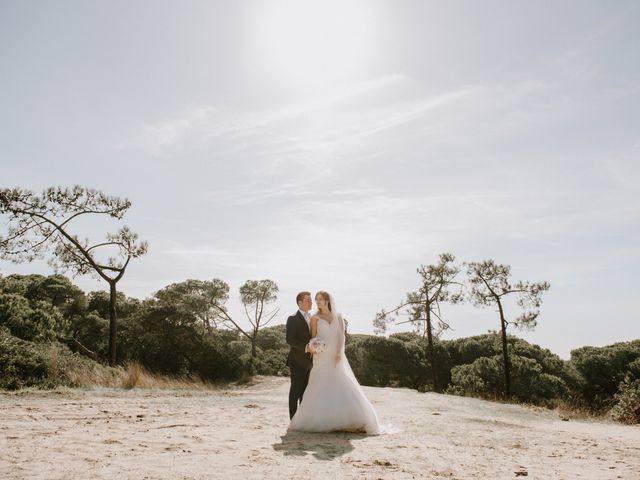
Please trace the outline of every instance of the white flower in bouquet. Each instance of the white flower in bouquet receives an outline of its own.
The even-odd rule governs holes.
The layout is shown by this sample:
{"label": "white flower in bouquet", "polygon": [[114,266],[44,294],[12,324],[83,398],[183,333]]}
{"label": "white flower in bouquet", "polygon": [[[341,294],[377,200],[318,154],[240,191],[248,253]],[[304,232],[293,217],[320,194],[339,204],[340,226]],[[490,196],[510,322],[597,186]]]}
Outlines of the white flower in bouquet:
{"label": "white flower in bouquet", "polygon": [[314,337],[309,341],[308,345],[308,349],[313,353],[320,353],[324,351],[325,346],[325,342],[323,341],[318,337]]}

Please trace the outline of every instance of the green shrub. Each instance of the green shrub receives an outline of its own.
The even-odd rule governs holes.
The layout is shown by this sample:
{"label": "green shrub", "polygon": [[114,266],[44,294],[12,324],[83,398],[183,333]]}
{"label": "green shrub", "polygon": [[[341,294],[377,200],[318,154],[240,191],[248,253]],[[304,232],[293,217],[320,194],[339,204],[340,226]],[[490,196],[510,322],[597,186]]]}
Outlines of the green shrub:
{"label": "green shrub", "polygon": [[20,339],[12,335],[8,328],[0,326],[0,388],[14,390],[24,387],[48,385],[49,371],[49,366],[46,354],[43,348],[31,342]]}
{"label": "green shrub", "polygon": [[461,365],[470,364],[479,358],[484,357],[491,357],[501,352],[501,342],[500,337],[496,332],[487,334],[451,340],[444,342],[449,352],[453,365]]}
{"label": "green shrub", "polygon": [[122,373],[120,369],[108,367],[76,353],[71,352],[67,346],[58,342],[38,343],[23,340],[12,335],[7,328],[0,327],[0,388],[12,390],[28,387],[45,388],[54,388],[58,386],[78,387],[92,385],[116,385],[119,377]]}
{"label": "green shrub", "polygon": [[582,380],[572,392],[573,397],[584,406],[595,412],[603,412],[611,409],[614,403],[614,396],[618,390],[620,384],[627,376],[632,380],[640,378],[640,339],[629,342],[622,342],[603,347],[584,347],[576,349],[571,352],[570,364],[581,376]]}
{"label": "green shrub", "polygon": [[9,329],[12,335],[25,340],[43,342],[53,340],[60,334],[68,330],[69,323],[55,306],[42,300],[30,302],[25,297],[11,293],[0,293],[0,326],[4,326]]}
{"label": "green shrub", "polygon": [[288,348],[277,348],[279,349],[267,350],[258,349],[258,356],[260,362],[257,370],[257,374],[264,375],[284,376],[290,374],[286,364],[288,353],[289,352]]}
{"label": "green shrub", "polygon": [[[511,394],[514,399],[537,404],[551,404],[556,400],[566,398],[568,391],[566,384],[560,377],[543,372],[543,368],[535,359],[512,354],[510,358],[511,376]],[[452,370],[451,379],[451,386],[447,389],[448,393],[486,398],[503,398],[505,394],[505,389],[503,359],[499,354],[491,357],[480,357],[471,364],[455,366]]]}
{"label": "green shrub", "polygon": [[500,356],[494,356],[492,357],[481,357],[469,364],[459,365],[452,368],[451,375],[451,384],[447,389],[447,393],[469,396],[478,396],[484,398],[494,398],[502,396],[504,392],[504,375],[502,365],[502,360]]}
{"label": "green shrub", "polygon": [[430,368],[425,358],[425,351],[419,344],[403,341],[398,339],[364,335],[351,335],[346,347],[346,355],[355,375],[362,384],[372,386],[381,386],[406,387],[425,390],[426,385],[431,385],[431,377]]}
{"label": "green shrub", "polygon": [[[72,326],[73,335],[83,346],[97,354],[99,358],[109,358],[108,348],[109,332],[109,321],[100,317],[94,313],[86,313],[74,319]],[[122,348],[123,343],[122,339],[127,333],[129,325],[128,319],[124,318],[119,320],[118,329],[118,340],[117,344],[118,352],[118,358],[122,359],[126,356],[126,352]]]}
{"label": "green shrub", "polygon": [[[412,352],[413,362],[417,361],[418,365],[413,370],[413,374],[411,379],[406,379],[402,382],[404,386],[408,386],[423,391],[433,390],[433,377],[431,363],[429,359],[428,346],[428,341],[426,337],[417,334],[413,332],[403,332],[390,335],[389,339],[397,339],[404,342],[409,352]],[[434,339],[433,346],[434,363],[436,367],[436,374],[440,388],[443,389],[450,383],[452,363],[449,350],[444,342],[438,339]]]}
{"label": "green shrub", "polygon": [[264,351],[269,350],[288,349],[288,346],[286,342],[286,325],[274,325],[276,326],[269,327],[259,330],[255,345]]}
{"label": "green shrub", "polygon": [[618,391],[614,397],[615,403],[610,412],[612,417],[618,421],[629,424],[636,424],[640,423],[640,379],[631,380],[628,375],[620,385]]}

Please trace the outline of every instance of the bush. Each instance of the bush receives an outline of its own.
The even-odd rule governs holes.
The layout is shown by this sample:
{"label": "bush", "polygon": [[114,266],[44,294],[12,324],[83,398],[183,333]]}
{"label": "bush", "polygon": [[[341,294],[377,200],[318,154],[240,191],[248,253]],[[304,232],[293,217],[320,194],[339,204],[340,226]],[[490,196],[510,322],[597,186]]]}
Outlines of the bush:
{"label": "bush", "polygon": [[97,385],[111,387],[119,387],[122,383],[121,379],[124,373],[122,367],[113,368],[102,364],[81,355],[73,352],[65,345],[57,342],[54,342],[46,346],[46,354],[49,367],[49,379],[46,383],[45,388],[52,386],[84,387]]}
{"label": "bush", "polygon": [[260,362],[256,372],[260,375],[289,376],[289,371],[286,364],[288,353],[289,352],[288,348],[279,348],[272,350],[265,350],[259,349],[257,355]]}
{"label": "bush", "polygon": [[362,384],[372,386],[381,386],[406,387],[425,390],[425,385],[430,385],[430,369],[426,361],[424,348],[414,343],[406,343],[396,338],[390,338],[362,335],[352,335],[346,346],[346,354],[355,375]]}
{"label": "bush", "polygon": [[198,376],[204,381],[211,381],[236,379],[248,374],[252,375],[263,367],[258,359],[251,359],[250,344],[246,341],[240,339],[237,332],[206,327],[193,316],[170,305],[161,305],[157,301],[151,300],[143,303],[135,314],[121,322],[119,346],[122,350],[121,361],[137,362],[151,373],[175,376]]}
{"label": "bush", "polygon": [[[568,390],[564,381],[559,377],[543,372],[543,368],[535,359],[511,354],[510,358],[511,374],[511,396],[520,401],[538,404],[553,404],[555,400],[562,399],[567,396]],[[499,354],[492,357],[481,357],[470,364],[457,366],[452,369],[452,383],[446,392],[461,395],[477,396],[484,398],[503,398],[505,394],[503,359]]]}
{"label": "bush", "polygon": [[500,336],[495,333],[462,338],[444,342],[450,355],[453,365],[461,365],[470,364],[479,358],[484,357],[491,357],[501,352],[501,343]]}
{"label": "bush", "polygon": [[632,380],[640,378],[640,339],[630,342],[622,342],[603,347],[583,347],[572,351],[570,364],[580,375],[583,379],[572,392],[575,399],[594,412],[603,412],[611,409],[614,403],[614,396],[618,390],[620,384],[627,376]]}
{"label": "bush", "polygon": [[541,373],[537,381],[536,395],[533,398],[534,402],[539,404],[556,403],[555,400],[560,399],[568,399],[569,395],[569,390],[564,380],[557,376],[545,373]]}
{"label": "bush", "polygon": [[[109,358],[108,346],[109,334],[109,321],[100,317],[94,313],[88,313],[74,319],[72,326],[73,337],[85,347],[98,355],[98,358]],[[118,358],[122,358],[125,354],[120,345],[122,338],[127,332],[128,323],[127,319],[120,319],[118,327],[118,340],[117,344],[118,352]],[[73,345],[70,347],[75,351]]]}
{"label": "bush", "polygon": [[495,398],[503,395],[504,391],[504,376],[502,366],[502,360],[500,356],[494,356],[492,357],[480,357],[470,364],[460,365],[453,367],[451,373],[451,384],[447,389],[447,393],[459,395],[478,396],[484,398]]}
{"label": "bush", "polygon": [[618,391],[614,397],[615,403],[610,412],[612,418],[618,421],[629,424],[636,424],[640,423],[640,379],[631,380],[628,375],[620,385]]}
{"label": "bush", "polygon": [[80,355],[70,351],[67,346],[57,342],[41,343],[35,343],[12,336],[7,328],[0,327],[0,388],[12,390],[26,387],[47,388],[54,388],[58,386],[78,387],[98,384],[109,386],[116,386],[121,373],[121,369],[107,367]]}
{"label": "bush", "polygon": [[8,328],[0,326],[0,388],[13,390],[25,387],[46,385],[49,377],[49,366],[45,352],[35,344],[12,336]]}
{"label": "bush", "polygon": [[286,342],[286,325],[274,325],[276,326],[269,327],[259,330],[256,342],[256,346],[263,350],[268,350],[289,349],[288,345]]}
{"label": "bush", "polygon": [[[410,352],[413,352],[414,359],[418,359],[419,364],[416,368],[421,370],[414,370],[413,378],[403,382],[406,386],[417,389],[421,391],[433,390],[433,377],[431,363],[429,359],[427,338],[412,332],[403,332],[390,335],[389,339],[397,339],[403,341]],[[451,382],[451,370],[452,366],[450,354],[444,342],[434,338],[433,347],[434,361],[436,368],[436,373],[438,382],[441,389],[443,389]]]}
{"label": "bush", "polygon": [[12,335],[24,340],[44,342],[55,339],[60,334],[68,330],[69,323],[62,315],[57,308],[42,300],[30,302],[24,297],[17,294],[0,293],[0,325],[8,328]]}

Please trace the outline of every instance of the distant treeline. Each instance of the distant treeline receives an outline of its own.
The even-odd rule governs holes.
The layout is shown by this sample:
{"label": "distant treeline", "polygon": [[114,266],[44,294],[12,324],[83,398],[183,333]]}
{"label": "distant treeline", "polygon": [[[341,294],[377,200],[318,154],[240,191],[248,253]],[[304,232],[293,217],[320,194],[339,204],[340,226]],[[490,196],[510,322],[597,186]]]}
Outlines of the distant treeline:
{"label": "distant treeline", "polygon": [[[435,340],[434,362],[439,380],[447,393],[493,399],[513,400],[552,407],[561,404],[598,414],[610,412],[615,419],[636,424],[640,419],[640,340],[619,343],[604,347],[582,347],[572,351],[570,360],[565,361],[548,350],[513,336],[508,337],[512,381],[510,398],[505,398],[501,338],[496,332],[452,340]],[[63,275],[12,275],[0,278],[0,388],[15,389],[30,386],[47,388],[61,385],[78,386],[78,372],[105,367],[109,354],[109,293],[100,291],[86,294]],[[235,380],[251,375],[289,375],[285,364],[288,351],[284,325],[262,328],[253,343],[237,330],[221,328],[203,321],[200,308],[187,298],[177,302],[175,296],[158,294],[142,301],[120,294],[118,298],[118,358],[121,364],[135,361],[153,373],[179,377],[195,377],[208,382]],[[431,369],[425,338],[413,333],[399,333],[387,337],[347,333],[346,353],[356,376],[363,385],[404,387],[425,391],[433,390]]]}

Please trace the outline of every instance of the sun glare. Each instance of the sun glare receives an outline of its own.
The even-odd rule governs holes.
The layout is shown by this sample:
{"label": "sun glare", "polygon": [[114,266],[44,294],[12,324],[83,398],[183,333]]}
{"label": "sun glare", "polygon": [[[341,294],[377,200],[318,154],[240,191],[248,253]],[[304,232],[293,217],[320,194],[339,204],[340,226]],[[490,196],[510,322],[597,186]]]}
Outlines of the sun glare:
{"label": "sun glare", "polygon": [[352,77],[362,68],[371,52],[372,34],[372,12],[364,0],[280,0],[268,3],[269,9],[261,20],[260,48],[264,54],[264,59],[268,68],[283,81],[302,88],[326,87]]}

